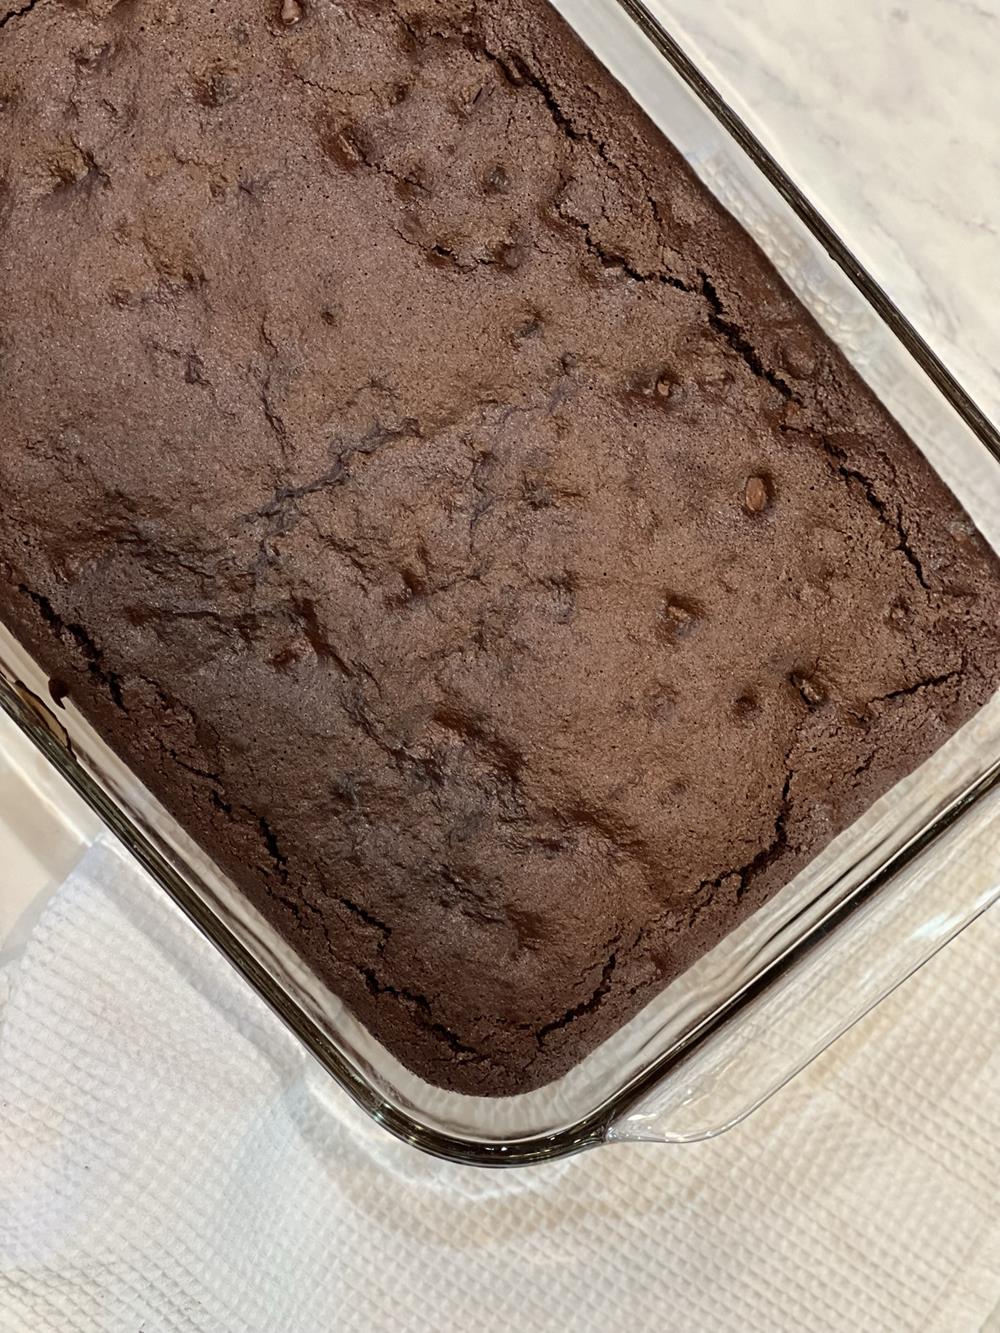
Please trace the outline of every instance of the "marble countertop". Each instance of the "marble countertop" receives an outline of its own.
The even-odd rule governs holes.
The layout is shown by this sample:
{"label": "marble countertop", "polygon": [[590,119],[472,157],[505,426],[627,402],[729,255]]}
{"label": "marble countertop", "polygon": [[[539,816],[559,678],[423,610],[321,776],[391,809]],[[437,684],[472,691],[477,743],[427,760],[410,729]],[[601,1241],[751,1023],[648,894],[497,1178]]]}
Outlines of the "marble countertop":
{"label": "marble countertop", "polygon": [[1000,42],[1000,0],[844,0],[805,4],[784,0],[649,0],[649,6],[875,277],[991,419],[1000,424],[1000,87],[995,74]]}

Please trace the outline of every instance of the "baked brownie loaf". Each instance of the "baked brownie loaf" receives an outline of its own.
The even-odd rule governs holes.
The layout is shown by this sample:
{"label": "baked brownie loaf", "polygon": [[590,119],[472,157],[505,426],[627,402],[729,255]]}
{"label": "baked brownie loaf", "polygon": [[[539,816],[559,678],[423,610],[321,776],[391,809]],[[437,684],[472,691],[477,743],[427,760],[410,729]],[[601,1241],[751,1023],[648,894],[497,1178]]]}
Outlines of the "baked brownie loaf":
{"label": "baked brownie loaf", "polygon": [[472,1094],[523,1092],[563,1073],[774,891],[991,695],[1000,671],[1000,571],[966,516],[733,221],[542,0],[226,0],[213,6],[133,0],[8,0],[0,29],[0,612],[142,778],[384,1044],[427,1080]]}

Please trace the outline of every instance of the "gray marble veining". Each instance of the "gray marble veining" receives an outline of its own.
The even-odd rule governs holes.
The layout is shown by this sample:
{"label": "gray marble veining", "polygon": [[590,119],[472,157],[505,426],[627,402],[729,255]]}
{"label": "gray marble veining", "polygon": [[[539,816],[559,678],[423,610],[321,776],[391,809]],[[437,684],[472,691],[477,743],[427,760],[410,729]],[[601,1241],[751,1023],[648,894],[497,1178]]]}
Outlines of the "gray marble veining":
{"label": "gray marble veining", "polygon": [[813,201],[992,419],[1000,425],[1000,78],[1000,0],[710,0],[649,0],[650,6]]}

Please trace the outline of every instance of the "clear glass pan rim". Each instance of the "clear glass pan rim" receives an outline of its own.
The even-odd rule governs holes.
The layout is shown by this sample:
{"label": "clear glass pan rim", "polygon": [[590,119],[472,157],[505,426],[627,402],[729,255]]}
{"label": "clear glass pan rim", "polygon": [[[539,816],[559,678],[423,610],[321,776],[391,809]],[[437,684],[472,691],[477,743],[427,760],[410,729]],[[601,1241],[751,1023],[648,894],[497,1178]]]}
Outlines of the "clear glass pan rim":
{"label": "clear glass pan rim", "polygon": [[1000,431],[969,394],[910,321],[755,134],[641,0],[614,0],[732,137],[834,261],[989,452],[1000,463]]}
{"label": "clear glass pan rim", "polygon": [[[851,893],[740,990],[631,1081],[593,1111],[557,1133],[502,1141],[473,1140],[431,1128],[380,1096],[328,1039],[320,1026],[274,980],[222,918],[203,901],[144,832],[101,787],[23,695],[0,674],[0,706],[203,934],[222,952],[325,1069],[369,1116],[402,1141],[431,1155],[460,1164],[488,1167],[526,1166],[569,1156],[607,1141],[613,1126],[706,1038],[724,1028],[749,1002],[770,988],[833,931],[866,905],[888,882],[924,852],[991,791],[1000,789],[1000,758],[866,878]],[[713,1137],[755,1110],[756,1104],[732,1121],[697,1136]],[[853,1015],[845,1030],[884,999],[884,994],[875,997],[863,1012]],[[800,1065],[789,1070],[785,1083],[802,1070]],[[921,961],[915,971],[939,950],[933,949]],[[969,917],[955,934],[967,928],[975,917]],[[954,934],[939,945],[944,948]]]}
{"label": "clear glass pan rim", "polygon": [[[331,1042],[320,1026],[275,981],[227,923],[204,902],[132,817],[105,791],[16,690],[0,674],[0,705],[185,913],[243,975],[327,1071],[368,1115],[402,1140],[426,1152],[457,1163],[497,1167],[534,1164],[567,1156],[606,1141],[613,1125],[705,1039],[734,1019],[741,1009],[799,963],[825,937],[866,904],[889,881],[961,819],[969,809],[1000,784],[1000,758],[825,915],[754,978],[595,1110],[554,1134],[499,1141],[474,1140],[432,1128],[385,1099]],[[901,311],[742,120],[640,0],[612,0],[628,16],[766,178],[988,452],[1000,465],[1000,433]]]}

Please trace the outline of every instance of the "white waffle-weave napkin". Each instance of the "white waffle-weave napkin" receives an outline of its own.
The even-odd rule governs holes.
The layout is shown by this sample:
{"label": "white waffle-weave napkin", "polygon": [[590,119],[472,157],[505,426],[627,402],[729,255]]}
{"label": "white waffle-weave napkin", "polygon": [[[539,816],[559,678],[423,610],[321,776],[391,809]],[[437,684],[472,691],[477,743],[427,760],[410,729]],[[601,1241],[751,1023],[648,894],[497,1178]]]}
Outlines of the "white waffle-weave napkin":
{"label": "white waffle-weave napkin", "polygon": [[493,1173],[441,1164],[393,1141],[356,1111],[161,892],[109,840],[96,843],[47,908],[13,977],[0,1031],[0,1328],[5,1333],[325,1333],[329,1330],[552,1330],[558,1333],[663,1330],[975,1330],[989,1326],[1000,1296],[1000,1000],[993,985],[1000,955],[1000,912],[990,913],[787,1090],[746,1123],[714,1142],[684,1147],[617,1145],[550,1167]]}

